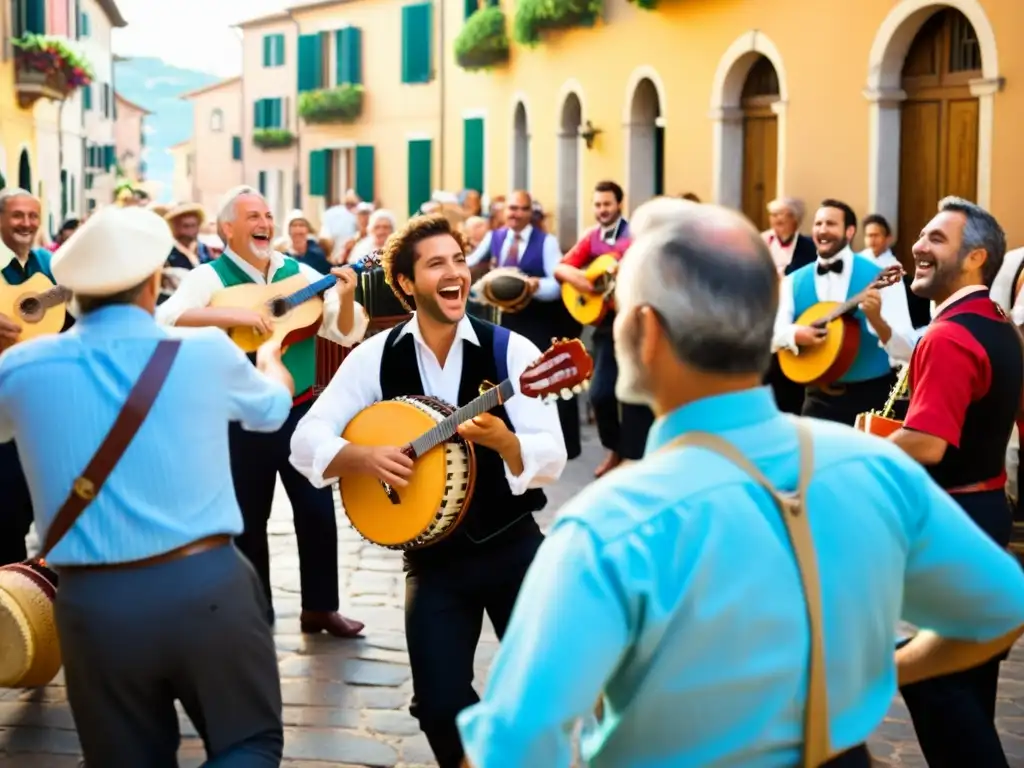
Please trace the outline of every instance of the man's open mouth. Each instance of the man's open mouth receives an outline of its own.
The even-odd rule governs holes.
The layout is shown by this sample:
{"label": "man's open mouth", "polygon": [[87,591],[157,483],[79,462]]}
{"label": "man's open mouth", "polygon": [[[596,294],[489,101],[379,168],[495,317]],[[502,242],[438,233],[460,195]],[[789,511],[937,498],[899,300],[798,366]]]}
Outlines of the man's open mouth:
{"label": "man's open mouth", "polygon": [[452,286],[447,286],[439,289],[438,292],[439,296],[444,299],[454,301],[461,301],[462,297],[462,285],[454,285]]}

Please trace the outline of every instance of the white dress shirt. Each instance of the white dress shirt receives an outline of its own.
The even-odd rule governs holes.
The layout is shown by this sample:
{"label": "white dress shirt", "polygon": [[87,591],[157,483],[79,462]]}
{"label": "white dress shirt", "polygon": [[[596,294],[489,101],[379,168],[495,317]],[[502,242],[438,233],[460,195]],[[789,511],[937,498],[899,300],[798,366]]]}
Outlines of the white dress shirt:
{"label": "white dress shirt", "polygon": [[[902,282],[898,282],[881,290],[881,316],[891,329],[891,338],[884,344],[879,343],[889,356],[891,365],[897,367],[908,362],[916,340],[909,314],[905,290]],[[846,302],[855,257],[852,251],[847,247],[830,259],[820,259],[808,268],[815,269],[814,278],[818,301]],[[795,342],[795,303],[793,289],[793,273],[784,277],[780,285],[779,307],[775,325],[772,346],[773,352],[786,348],[799,355],[799,348]],[[842,273],[828,272],[824,275],[818,274],[816,264],[830,264],[841,259],[844,263]],[[868,323],[868,331],[877,337],[874,328]]]}
{"label": "white dress shirt", "polygon": [[[216,292],[225,289],[221,279],[212,264],[207,263],[189,271],[173,295],[156,309],[157,321],[165,325],[175,325],[180,317],[188,310],[206,308]],[[364,338],[368,325],[368,316],[359,304],[355,302],[353,327],[348,334],[341,334],[337,328],[337,320],[340,307],[340,298],[336,290],[330,289],[323,294],[324,303],[323,316],[318,335],[346,346],[352,346]],[[275,274],[285,263],[285,256],[275,251],[271,255],[267,278],[248,262],[226,249],[219,258],[229,258],[257,284],[265,285],[272,281]],[[299,271],[311,285],[325,276],[306,264],[298,262]]]}
{"label": "white dress shirt", "polygon": [[1024,257],[1024,248],[1017,248],[1006,253],[1001,267],[993,281],[990,291],[990,296],[1012,319],[1015,324],[1024,326],[1024,290],[1017,296],[1015,301],[1011,304],[1012,297],[1015,287],[1012,281]]}
{"label": "white dress shirt", "polygon": [[[543,301],[552,301],[561,298],[561,286],[554,277],[554,271],[563,258],[557,239],[549,233],[545,233],[542,245],[545,277],[540,278],[540,285],[533,298]],[[467,260],[468,265],[472,267],[489,257],[493,233],[493,229],[483,239]],[[504,242],[501,247],[499,263],[493,266],[500,267],[506,266],[507,257],[516,234],[512,229],[508,228]],[[518,234],[519,240],[518,263],[521,264],[533,229],[533,225],[528,225]]]}
{"label": "white dress shirt", "polygon": [[[358,346],[348,355],[328,386],[297,426],[292,436],[290,462],[316,487],[325,487],[335,480],[323,478],[327,467],[347,442],[340,436],[352,418],[365,408],[383,399],[380,377],[381,361],[389,333],[379,333]],[[529,364],[542,355],[537,347],[524,337],[513,332],[508,343],[507,369],[517,393],[504,404],[521,446],[523,472],[516,477],[505,464],[505,474],[513,495],[520,495],[529,489],[553,482],[561,475],[567,460],[567,453],[555,404],[518,394],[518,380]],[[458,323],[456,338],[442,367],[423,339],[415,314],[398,336],[413,335],[418,367],[425,394],[453,405],[457,404],[462,374],[463,344],[481,344],[467,316]]]}
{"label": "white dress shirt", "polygon": [[794,232],[788,243],[784,245],[772,228],[761,233],[763,239],[767,245],[771,254],[780,278],[785,275],[785,271],[792,261],[795,248],[799,236],[799,232]]}

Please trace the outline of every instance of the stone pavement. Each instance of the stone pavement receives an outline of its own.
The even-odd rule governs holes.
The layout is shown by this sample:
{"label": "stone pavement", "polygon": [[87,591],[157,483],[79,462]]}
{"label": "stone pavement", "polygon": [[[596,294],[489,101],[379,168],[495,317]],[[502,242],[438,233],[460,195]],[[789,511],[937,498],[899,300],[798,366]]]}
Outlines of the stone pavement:
{"label": "stone pavement", "polygon": [[[407,768],[435,765],[425,740],[407,711],[411,685],[403,633],[401,556],[363,543],[345,523],[339,523],[339,552],[344,612],[367,623],[366,639],[349,641],[299,634],[299,595],[297,558],[289,507],[281,492],[271,522],[272,569],[277,617],[276,637],[282,682],[286,731],[285,766],[299,768],[333,765]],[[0,768],[78,768],[79,750],[61,676],[50,687],[35,691],[0,691]],[[1024,767],[1024,648],[1018,647],[1003,668],[998,714],[999,724],[1011,765]],[[904,705],[897,700],[870,745],[880,765],[924,767]],[[556,510],[589,481],[602,453],[592,429],[587,428],[583,456],[570,464],[560,482],[549,491],[550,506],[540,516],[543,525],[549,524]],[[202,747],[188,721],[182,717],[181,766],[191,768],[203,763]],[[492,629],[486,625],[476,661],[479,686],[485,681],[487,667],[498,646]]]}

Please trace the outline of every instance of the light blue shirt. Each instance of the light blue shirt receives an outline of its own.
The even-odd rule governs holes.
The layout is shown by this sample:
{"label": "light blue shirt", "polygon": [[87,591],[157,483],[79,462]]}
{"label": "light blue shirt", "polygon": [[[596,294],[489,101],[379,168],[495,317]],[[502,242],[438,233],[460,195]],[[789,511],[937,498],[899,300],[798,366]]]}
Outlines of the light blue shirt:
{"label": "light blue shirt", "polygon": [[146,419],[98,495],[47,559],[57,566],[128,562],[158,555],[212,534],[240,534],[244,525],[234,491],[228,451],[228,421],[241,421],[248,430],[274,431],[280,428],[291,410],[291,396],[285,387],[263,376],[220,329],[168,329],[158,326],[151,315],[136,306],[111,306],[86,314],[68,332],[19,344],[0,355],[0,443],[15,439],[31,493],[40,540],[68,495],[75,478],[85,469],[104,439],[159,340],[173,336],[184,338],[168,377]]}
{"label": "light blue shirt", "polygon": [[[575,719],[591,712],[601,690],[605,693],[605,718],[583,735],[582,749],[592,768],[776,767],[797,765],[801,743],[810,636],[796,563],[781,517],[768,494],[730,461],[700,448],[657,451],[676,436],[694,429],[718,434],[738,447],[781,490],[794,490],[798,479],[798,450],[794,425],[777,410],[769,390],[762,388],[693,402],[654,423],[644,461],[616,470],[585,489],[563,510],[525,578],[482,702],[461,713],[458,721],[468,758],[476,768],[569,767],[570,729]],[[809,420],[814,436],[815,478],[807,496],[822,585],[831,741],[837,751],[862,743],[882,721],[897,689],[894,659],[895,628],[900,617],[951,638],[989,641],[1024,623],[1024,573],[1017,562],[988,539],[918,465],[890,443],[837,424]]]}
{"label": "light blue shirt", "polygon": [[[553,301],[561,298],[561,287],[554,275],[555,268],[559,265],[563,257],[558,241],[551,233],[544,233],[542,244],[542,251],[545,277],[539,278],[539,287],[532,298],[542,301]],[[472,267],[489,257],[494,229],[488,232],[480,243],[467,259],[467,264]],[[509,227],[501,247],[499,263],[492,265],[496,267],[507,266],[506,262],[515,234]],[[520,262],[525,255],[526,248],[533,230],[533,225],[527,225],[519,234],[521,244],[519,252]]]}

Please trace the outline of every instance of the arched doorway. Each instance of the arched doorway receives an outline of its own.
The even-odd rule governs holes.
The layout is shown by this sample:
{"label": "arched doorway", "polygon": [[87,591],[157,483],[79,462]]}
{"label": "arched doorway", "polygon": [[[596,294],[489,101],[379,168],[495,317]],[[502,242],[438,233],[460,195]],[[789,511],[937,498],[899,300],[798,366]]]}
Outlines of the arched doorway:
{"label": "arched doorway", "polygon": [[530,190],[529,128],[525,105],[521,101],[516,104],[513,123],[513,162],[512,185],[515,190]]}
{"label": "arched doorway", "polygon": [[567,251],[575,244],[579,229],[580,191],[579,179],[581,142],[579,133],[582,122],[582,107],[579,97],[571,91],[563,101],[558,146],[557,223],[558,239],[563,252]]}
{"label": "arched doorway", "polygon": [[778,119],[772,108],[780,99],[779,78],[771,61],[763,55],[758,55],[747,73],[740,99],[743,130],[743,157],[741,191],[741,210],[755,225],[759,231],[765,231],[769,225],[766,206],[775,196],[777,185],[778,159]]}
{"label": "arched doorway", "polygon": [[653,197],[663,194],[664,188],[664,130],[661,124],[661,104],[657,88],[651,79],[645,77],[638,82],[631,101],[628,150],[629,154],[628,202],[630,211]]}
{"label": "arched doorway", "polygon": [[971,92],[970,81],[982,78],[982,56],[976,32],[964,14],[953,8],[946,8],[931,15],[920,28],[912,42],[903,63],[901,85],[906,97],[901,106],[900,128],[898,240],[894,251],[905,267],[909,269],[912,259],[911,248],[918,232],[934,214],[938,200],[947,195],[957,195],[973,201],[978,197],[979,100]]}
{"label": "arched doorway", "polygon": [[31,166],[27,148],[21,150],[19,162],[19,188],[31,192],[32,190],[32,179]]}

